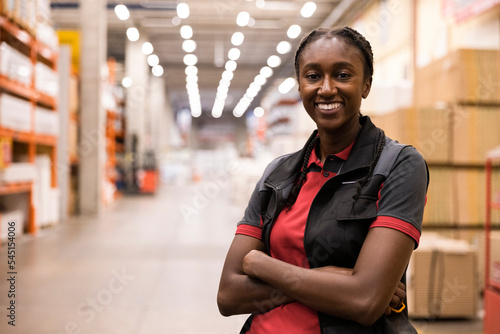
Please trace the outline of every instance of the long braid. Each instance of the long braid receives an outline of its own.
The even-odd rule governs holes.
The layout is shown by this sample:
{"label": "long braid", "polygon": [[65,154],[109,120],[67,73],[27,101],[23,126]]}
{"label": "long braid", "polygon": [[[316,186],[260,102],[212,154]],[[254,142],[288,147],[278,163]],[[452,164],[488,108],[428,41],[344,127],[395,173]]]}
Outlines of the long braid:
{"label": "long braid", "polygon": [[313,138],[307,147],[303,161],[302,167],[298,181],[294,185],[288,198],[286,205],[289,211],[297,199],[299,193],[301,188],[305,181],[307,176],[307,171],[309,159],[313,149],[316,147],[316,144],[319,140],[319,136],[315,136],[317,137]]}
{"label": "long braid", "polygon": [[356,200],[360,197],[362,187],[364,186],[370,177],[371,177],[381,155],[384,147],[385,147],[385,134],[383,130],[379,129],[379,136],[377,146],[377,150],[375,156],[370,165],[367,175],[360,180],[358,181],[355,195],[353,197],[354,200]]}

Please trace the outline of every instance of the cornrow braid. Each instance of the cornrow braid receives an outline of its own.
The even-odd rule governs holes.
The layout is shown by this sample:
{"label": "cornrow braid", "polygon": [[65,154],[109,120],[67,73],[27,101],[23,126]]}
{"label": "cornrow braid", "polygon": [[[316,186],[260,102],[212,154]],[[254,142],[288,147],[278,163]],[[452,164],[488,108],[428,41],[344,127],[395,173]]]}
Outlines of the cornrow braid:
{"label": "cornrow braid", "polygon": [[302,167],[298,181],[294,185],[288,198],[286,205],[289,211],[297,199],[299,193],[301,188],[305,181],[307,176],[307,171],[309,159],[313,149],[315,148],[317,143],[319,140],[319,136],[315,136],[317,137],[313,138],[307,147],[303,161]]}
{"label": "cornrow braid", "polygon": [[364,71],[365,79],[373,77],[373,54],[371,46],[364,36],[357,31],[347,26],[335,27],[330,29],[320,28],[313,30],[302,39],[295,54],[295,73],[298,80],[299,78],[299,65],[303,51],[307,45],[324,37],[328,37],[332,38],[336,37],[340,38],[345,42],[357,48],[361,53],[363,57]]}
{"label": "cornrow braid", "polygon": [[367,175],[360,180],[358,181],[355,195],[353,197],[354,200],[356,200],[360,197],[362,187],[364,186],[370,177],[371,177],[381,155],[384,147],[385,147],[385,134],[383,130],[379,129],[379,134],[377,142],[377,150],[375,156],[370,165]]}

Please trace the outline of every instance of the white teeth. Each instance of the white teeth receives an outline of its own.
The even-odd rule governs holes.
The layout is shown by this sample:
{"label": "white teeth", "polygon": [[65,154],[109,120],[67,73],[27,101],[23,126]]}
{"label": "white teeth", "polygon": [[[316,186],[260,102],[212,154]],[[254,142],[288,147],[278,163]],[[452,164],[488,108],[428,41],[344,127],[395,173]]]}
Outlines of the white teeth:
{"label": "white teeth", "polygon": [[338,102],[334,102],[336,103],[324,104],[318,104],[318,108],[323,110],[336,109],[341,107],[342,103]]}

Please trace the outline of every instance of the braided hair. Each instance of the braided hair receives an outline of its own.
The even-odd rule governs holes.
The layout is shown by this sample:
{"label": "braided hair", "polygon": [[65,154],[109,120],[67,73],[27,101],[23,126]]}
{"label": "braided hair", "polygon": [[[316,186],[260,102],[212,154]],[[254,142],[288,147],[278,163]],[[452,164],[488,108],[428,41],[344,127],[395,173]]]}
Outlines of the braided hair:
{"label": "braided hair", "polygon": [[364,73],[365,79],[373,77],[373,52],[370,43],[358,31],[346,26],[341,27],[335,27],[330,29],[320,28],[313,30],[302,39],[295,54],[295,62],[294,62],[296,78],[299,79],[299,65],[303,52],[307,45],[322,38],[334,38],[336,37],[341,39],[345,42],[357,48],[361,53],[363,57]]}
{"label": "braided hair", "polygon": [[317,143],[319,142],[319,136],[315,136],[311,141],[307,147],[303,161],[302,168],[298,180],[294,185],[288,198],[286,205],[289,211],[297,199],[299,193],[301,188],[305,181],[307,176],[307,169],[310,156]]}

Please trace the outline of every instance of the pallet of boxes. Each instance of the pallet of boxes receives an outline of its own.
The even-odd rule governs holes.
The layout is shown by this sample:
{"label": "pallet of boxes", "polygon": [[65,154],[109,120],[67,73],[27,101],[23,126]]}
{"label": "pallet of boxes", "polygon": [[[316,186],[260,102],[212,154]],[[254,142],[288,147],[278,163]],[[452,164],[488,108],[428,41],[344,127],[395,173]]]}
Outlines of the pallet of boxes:
{"label": "pallet of boxes", "polygon": [[[422,318],[473,318],[477,316],[480,294],[484,287],[483,277],[484,269],[484,234],[486,191],[485,180],[485,158],[488,151],[500,144],[500,93],[500,52],[495,50],[460,49],[417,70],[415,74],[415,110],[408,121],[415,127],[415,137],[412,143],[425,158],[429,166],[430,180],[424,216],[422,242],[412,257],[409,270],[408,299],[410,316]],[[492,225],[500,226],[500,211],[492,213]],[[500,167],[493,170],[493,178],[500,181]]]}

